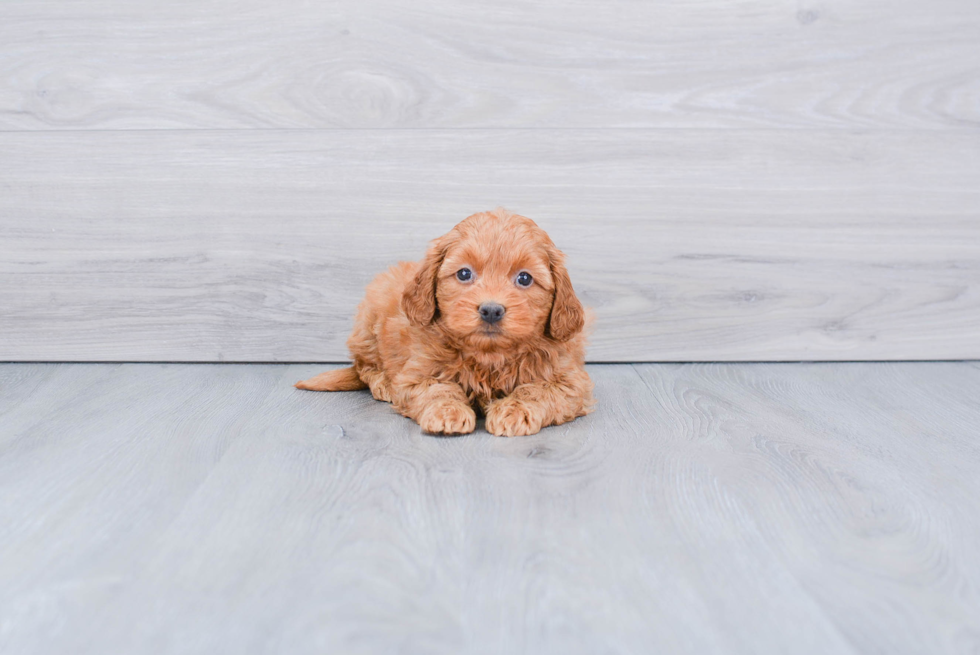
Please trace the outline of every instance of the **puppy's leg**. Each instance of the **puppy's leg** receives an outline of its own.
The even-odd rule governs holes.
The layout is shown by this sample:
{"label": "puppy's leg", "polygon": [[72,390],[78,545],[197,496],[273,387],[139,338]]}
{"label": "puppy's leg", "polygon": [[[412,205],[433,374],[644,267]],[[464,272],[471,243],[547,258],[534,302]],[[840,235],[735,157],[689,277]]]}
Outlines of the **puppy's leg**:
{"label": "puppy's leg", "polygon": [[518,386],[510,395],[492,402],[485,409],[487,431],[498,436],[523,436],[538,433],[542,427],[560,424],[591,412],[593,401],[591,392],[593,385],[585,370],[573,372],[557,380],[531,383]]}
{"label": "puppy's leg", "polygon": [[360,378],[366,382],[374,398],[381,401],[391,402],[392,398],[390,390],[390,385],[383,371],[376,369],[365,369],[360,371]]}
{"label": "puppy's leg", "polygon": [[425,432],[436,434],[465,434],[474,431],[476,422],[476,415],[461,387],[455,384],[427,380],[415,383],[396,382],[391,389],[395,408],[404,415],[416,421]]}

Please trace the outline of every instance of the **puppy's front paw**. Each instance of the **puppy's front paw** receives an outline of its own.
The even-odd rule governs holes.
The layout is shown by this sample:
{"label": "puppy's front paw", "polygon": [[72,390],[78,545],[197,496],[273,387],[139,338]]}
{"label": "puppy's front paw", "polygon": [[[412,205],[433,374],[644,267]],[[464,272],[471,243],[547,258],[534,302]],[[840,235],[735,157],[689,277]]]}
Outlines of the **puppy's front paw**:
{"label": "puppy's front paw", "polygon": [[523,436],[535,434],[542,428],[543,418],[533,405],[518,399],[508,397],[494,402],[487,408],[485,425],[488,432],[498,436]]}
{"label": "puppy's front paw", "polygon": [[476,416],[472,408],[458,401],[440,401],[432,403],[425,407],[418,419],[419,424],[425,432],[436,434],[464,434],[472,432],[475,428]]}

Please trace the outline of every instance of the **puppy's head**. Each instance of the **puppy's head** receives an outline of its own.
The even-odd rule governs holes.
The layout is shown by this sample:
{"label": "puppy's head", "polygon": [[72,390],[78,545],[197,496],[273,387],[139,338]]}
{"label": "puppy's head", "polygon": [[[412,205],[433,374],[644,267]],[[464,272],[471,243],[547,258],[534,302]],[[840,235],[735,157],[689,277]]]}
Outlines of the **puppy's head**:
{"label": "puppy's head", "polygon": [[495,350],[537,337],[544,337],[563,343],[583,329],[584,309],[574,293],[561,253],[546,234],[530,219],[500,209],[470,216],[432,244],[414,280],[408,284],[402,300],[403,310],[413,323],[422,326],[435,322],[461,342],[481,350]]}

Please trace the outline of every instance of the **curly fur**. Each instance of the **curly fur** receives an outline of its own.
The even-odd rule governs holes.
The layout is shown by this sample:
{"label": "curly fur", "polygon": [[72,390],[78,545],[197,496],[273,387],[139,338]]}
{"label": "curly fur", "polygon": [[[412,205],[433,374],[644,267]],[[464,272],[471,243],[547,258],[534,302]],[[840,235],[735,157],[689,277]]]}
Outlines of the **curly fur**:
{"label": "curly fur", "polygon": [[[592,411],[592,383],[584,368],[585,312],[574,292],[562,256],[546,233],[530,219],[499,209],[472,215],[431,244],[424,259],[419,263],[401,262],[378,276],[367,288],[347,344],[355,360],[352,368],[330,371],[296,384],[296,388],[323,391],[370,389],[375,399],[391,402],[400,413],[417,421],[427,433],[460,434],[474,431],[477,410],[486,416],[486,429],[493,434],[510,436],[534,434],[546,426],[564,423]],[[501,322],[489,326],[479,316],[479,306],[488,300],[506,307]],[[535,281],[526,289],[514,282],[519,271],[528,271]],[[475,272],[472,282],[461,283],[455,275],[463,266]]]}

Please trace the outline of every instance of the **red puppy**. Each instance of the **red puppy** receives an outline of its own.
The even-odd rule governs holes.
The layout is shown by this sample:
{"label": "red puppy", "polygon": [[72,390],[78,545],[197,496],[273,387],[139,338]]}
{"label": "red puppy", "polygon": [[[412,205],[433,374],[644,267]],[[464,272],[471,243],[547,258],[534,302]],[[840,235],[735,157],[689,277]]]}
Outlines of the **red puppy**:
{"label": "red puppy", "polygon": [[472,215],[432,243],[422,263],[401,262],[377,277],[367,288],[347,344],[355,360],[352,368],[330,371],[296,384],[296,388],[319,391],[370,389],[375,399],[391,402],[400,413],[417,421],[426,433],[467,434],[475,429],[477,409],[486,416],[486,429],[495,435],[532,435],[545,426],[561,424],[591,411],[593,384],[584,368],[584,311],[575,294],[563,262],[564,257],[544,231],[527,218],[499,209]]}

